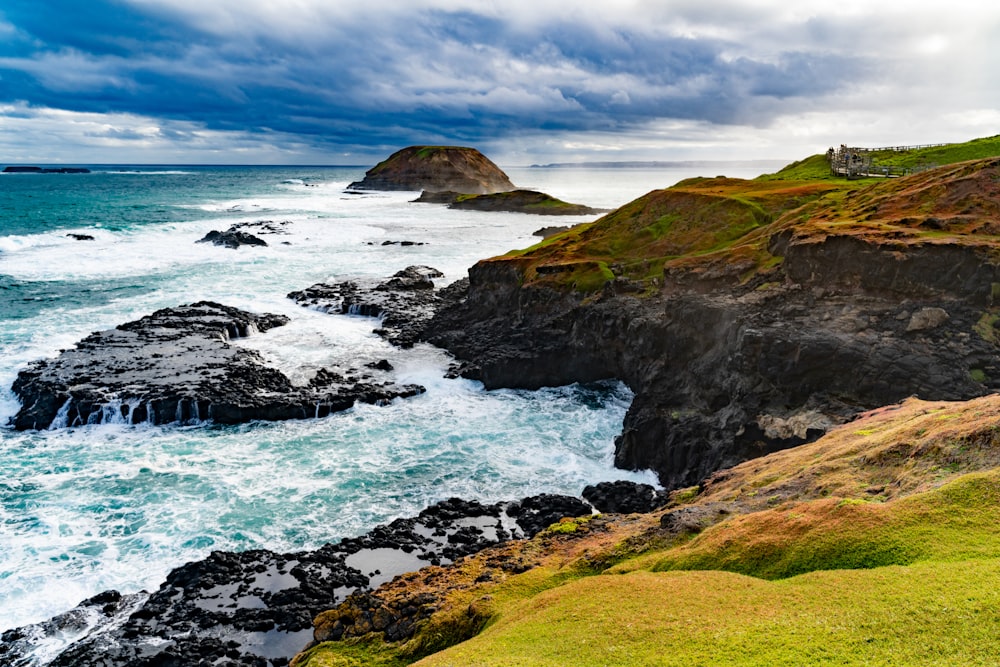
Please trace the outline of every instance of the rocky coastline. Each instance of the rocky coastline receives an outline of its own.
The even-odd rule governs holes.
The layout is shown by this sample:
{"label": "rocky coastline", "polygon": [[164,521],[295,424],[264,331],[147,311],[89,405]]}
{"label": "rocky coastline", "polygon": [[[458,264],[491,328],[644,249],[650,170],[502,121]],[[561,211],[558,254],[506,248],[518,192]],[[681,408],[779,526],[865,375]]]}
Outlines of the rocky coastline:
{"label": "rocky coastline", "polygon": [[[216,551],[206,558],[174,569],[157,591],[125,594],[109,590],[82,602],[72,610],[41,623],[8,630],[0,638],[0,660],[5,664],[33,667],[39,664],[39,648],[45,646],[51,667],[86,667],[175,665],[194,666],[222,664],[261,667],[284,667],[294,655],[316,642],[380,632],[393,641],[405,639],[436,610],[434,596],[414,596],[390,610],[369,594],[395,577],[427,567],[446,566],[492,546],[530,538],[558,520],[626,506],[635,511],[651,511],[667,502],[650,487],[623,482],[588,487],[583,492],[590,502],[574,497],[545,494],[514,501],[489,504],[452,498],[430,506],[415,517],[397,519],[356,538],[347,538],[311,551],[289,553],[255,550],[237,553]],[[315,616],[343,602],[355,611],[313,630]],[[499,564],[508,571],[524,571],[533,565],[515,558]]]}
{"label": "rocky coastline", "polygon": [[[657,224],[683,240],[684,253],[667,244],[666,260],[648,255],[617,263],[577,251],[622,221],[621,213],[554,237],[550,246],[477,262],[467,279],[437,290],[438,270],[412,265],[384,281],[323,283],[287,295],[300,305],[328,312],[381,318],[376,332],[401,348],[426,340],[456,356],[455,372],[492,388],[532,388],[617,378],[636,393],[615,444],[615,464],[622,469],[654,469],[663,489],[620,481],[586,488],[580,498],[544,495],[491,505],[453,498],[360,536],[299,553],[219,552],[175,569],[156,592],[124,595],[110,590],[49,621],[4,632],[0,660],[33,667],[41,644],[63,642],[46,665],[286,665],[293,654],[319,642],[378,636],[388,642],[403,642],[438,610],[441,599],[419,587],[444,567],[485,551],[489,565],[475,582],[488,582],[492,572],[522,573],[537,565],[530,553],[489,549],[537,535],[556,521],[597,513],[650,513],[678,501],[675,492],[701,493],[726,486],[725,468],[816,440],[866,411],[916,396],[926,400],[965,400],[1000,390],[1000,270],[990,226],[1000,205],[1000,159],[917,178],[913,189],[882,195],[849,195],[836,205],[865,211],[864,225],[838,226],[840,211],[800,199],[774,207],[715,194],[741,185],[710,178],[644,203],[656,211]],[[360,382],[340,369],[321,369],[307,387],[297,387],[253,352],[230,345],[228,341],[285,324],[284,316],[250,313],[209,301],[162,311],[87,338],[55,359],[36,362],[20,373],[13,389],[24,405],[14,420],[17,429],[64,427],[109,421],[165,423],[211,418],[221,423],[320,416],[360,401],[380,402],[421,392],[421,387]],[[747,496],[742,509],[729,499],[669,512],[646,534],[691,535],[739,510],[762,509],[769,500]],[[739,241],[715,233],[708,241],[676,225],[680,208],[691,202],[741,214]],[[490,615],[473,602],[459,625],[472,634]],[[625,218],[648,249],[652,233],[638,214]],[[361,187],[398,186],[385,175]],[[932,206],[914,192],[934,188]],[[870,485],[865,493],[884,495],[886,486]]]}
{"label": "rocky coastline", "polygon": [[[952,240],[920,231],[923,219],[944,219],[956,206],[971,212],[970,198],[956,202],[941,192],[936,209],[919,214],[899,195],[882,198],[881,207],[909,220],[909,233],[858,235],[796,228],[779,218],[754,234],[755,261],[728,251],[665,263],[661,275],[644,283],[613,274],[590,291],[568,280],[582,264],[561,259],[560,251],[517,254],[481,261],[470,270],[468,292],[438,312],[426,331],[426,339],[451,351],[463,363],[461,373],[490,387],[532,388],[617,377],[636,393],[616,445],[615,465],[628,469],[653,469],[668,490],[697,484],[713,471],[768,453],[810,441],[861,412],[915,395],[928,400],[967,399],[1000,389],[1000,358],[992,324],[1000,272],[989,238],[958,232]],[[988,179],[1000,169],[1000,161],[922,177],[942,180],[942,189],[969,192],[969,180]],[[984,184],[978,206],[989,208],[995,193]],[[975,225],[977,217],[966,212],[962,225]],[[602,220],[581,234],[601,233]],[[706,190],[714,184],[709,180],[696,186]]]}
{"label": "rocky coastline", "polygon": [[53,359],[34,362],[18,374],[12,389],[23,405],[12,421],[17,430],[60,428],[99,423],[189,423],[209,419],[221,424],[320,417],[346,409],[358,402],[378,404],[421,393],[424,388],[414,385],[397,386],[350,374],[347,369],[320,369],[307,386],[297,386],[254,351],[230,344],[231,340],[266,331],[288,322],[284,316],[268,314],[258,315],[213,302],[202,302],[166,309],[106,331],[95,332]]}

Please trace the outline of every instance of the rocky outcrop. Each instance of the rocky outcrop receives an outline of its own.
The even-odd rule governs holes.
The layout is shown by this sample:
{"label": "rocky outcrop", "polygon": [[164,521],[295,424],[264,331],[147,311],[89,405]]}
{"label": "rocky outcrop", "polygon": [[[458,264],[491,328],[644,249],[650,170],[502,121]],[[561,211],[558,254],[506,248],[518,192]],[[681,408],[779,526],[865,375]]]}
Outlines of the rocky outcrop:
{"label": "rocky outcrop", "polygon": [[31,652],[41,644],[54,654],[50,667],[132,667],[162,665],[244,665],[284,667],[291,657],[315,640],[337,639],[375,630],[403,638],[412,634],[415,624],[435,611],[429,600],[404,606],[393,616],[365,611],[313,629],[314,616],[348,599],[364,600],[366,594],[397,576],[430,565],[445,565],[494,545],[531,536],[565,516],[588,514],[591,508],[577,498],[547,495],[488,505],[453,498],[428,507],[416,517],[395,520],[357,538],[351,538],[310,551],[289,553],[255,550],[240,553],[213,552],[209,557],[174,569],[156,592],[127,595],[109,591],[83,602],[76,609],[39,624],[9,630],[2,635],[0,655],[5,664],[31,666]]}
{"label": "rocky outcrop", "polygon": [[[912,395],[932,400],[965,399],[1000,390],[1000,353],[995,300],[1000,294],[1000,272],[993,238],[972,233],[922,234],[921,219],[897,202],[915,191],[927,191],[947,202],[948,185],[972,173],[976,186],[962,184],[965,199],[955,198],[962,229],[979,229],[985,219],[974,211],[993,209],[981,200],[999,196],[992,175],[1000,173],[1000,160],[919,178],[861,192],[844,200],[864,211],[864,222],[827,224],[825,216],[844,216],[843,209],[797,209],[767,225],[767,208],[734,203],[732,217],[750,240],[709,253],[696,244],[717,244],[731,232],[719,226],[706,241],[684,222],[688,209],[672,208],[663,196],[652,221],[666,220],[661,247],[693,247],[698,253],[663,260],[662,275],[642,283],[619,277],[610,259],[604,266],[611,277],[587,291],[571,278],[579,264],[559,248],[483,261],[470,269],[468,293],[434,318],[425,336],[463,360],[463,375],[481,380],[488,387],[538,387],[619,377],[636,392],[616,445],[615,465],[630,469],[653,468],[668,489],[695,485],[711,472],[763,454],[812,440],[862,410],[892,403]],[[581,255],[635,230],[637,244],[652,229],[624,209],[607,217],[620,226],[611,228],[600,221],[579,235]],[[680,191],[672,200],[679,205],[713,206],[712,196]],[[877,211],[892,211],[892,222],[871,221]],[[704,189],[734,186],[730,180],[700,184]],[[942,213],[919,201],[923,216]],[[599,235],[602,245],[585,245],[590,234]]]}
{"label": "rocky outcrop", "polygon": [[528,190],[517,189],[509,191],[490,194],[466,195],[455,192],[425,192],[414,202],[425,203],[447,203],[449,209],[497,212],[509,212],[551,216],[570,215],[593,215],[608,212],[604,209],[598,209],[578,204],[567,203],[544,193]]}
{"label": "rocky outcrop", "polygon": [[568,226],[546,226],[534,231],[531,235],[538,236],[545,239],[568,230],[571,228]]}
{"label": "rocky outcrop", "polygon": [[585,487],[582,493],[583,498],[593,506],[595,510],[605,513],[648,513],[665,506],[670,502],[669,493],[659,490],[650,485],[620,480],[613,482],[603,482]]}
{"label": "rocky outcrop", "polygon": [[331,284],[319,283],[303,290],[291,292],[287,296],[300,305],[325,312],[381,318],[380,326],[374,331],[393,344],[405,348],[412,347],[444,299],[461,287],[437,291],[432,279],[444,276],[441,272],[431,267],[423,266],[410,266],[394,274],[390,279],[375,284],[360,284],[354,280]]}
{"label": "rocky outcrop", "polygon": [[483,194],[513,190],[515,186],[500,168],[474,148],[445,146],[412,146],[398,151],[366,172],[363,180],[350,184],[349,188],[367,190],[452,191],[460,193]]}
{"label": "rocky outcrop", "polygon": [[276,420],[324,416],[351,407],[355,402],[378,403],[422,392],[420,387],[373,383],[361,378],[344,378],[335,370],[323,369],[308,387],[294,386],[284,374],[268,365],[257,352],[234,345],[228,341],[285,324],[288,318],[278,315],[258,315],[212,302],[202,302],[162,310],[114,329],[93,333],[54,359],[35,362],[19,373],[12,389],[23,404],[12,423],[18,430],[54,428],[107,422],[164,424],[190,422],[206,419],[229,424],[259,419]]}
{"label": "rocky outcrop", "polygon": [[231,228],[222,232],[215,230],[209,232],[201,239],[196,243],[210,243],[232,249],[236,249],[242,246],[265,246],[269,245],[265,241],[254,235],[249,233]]}

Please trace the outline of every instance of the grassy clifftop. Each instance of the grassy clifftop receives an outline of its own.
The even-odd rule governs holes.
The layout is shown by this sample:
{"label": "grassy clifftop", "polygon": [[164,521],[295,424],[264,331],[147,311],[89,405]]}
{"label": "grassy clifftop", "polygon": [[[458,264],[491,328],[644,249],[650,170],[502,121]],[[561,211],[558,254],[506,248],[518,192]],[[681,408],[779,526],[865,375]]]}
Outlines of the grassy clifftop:
{"label": "grassy clifftop", "polygon": [[[781,263],[767,248],[773,233],[792,229],[799,238],[811,235],[852,235],[879,242],[902,240],[994,244],[999,231],[1000,189],[1000,136],[942,147],[887,155],[886,159],[916,162],[934,159],[944,166],[902,179],[869,178],[850,181],[831,177],[824,155],[813,156],[773,174],[750,180],[719,178],[688,179],[666,189],[653,191],[588,225],[582,225],[523,250],[490,260],[516,265],[527,285],[543,285],[592,293],[618,278],[653,290],[666,274],[689,271],[728,275],[740,283]],[[972,154],[978,160],[962,161]]]}
{"label": "grassy clifftop", "polygon": [[[912,400],[869,413],[812,443],[757,459],[715,475],[704,487],[676,491],[671,506],[652,515],[604,516],[560,523],[529,542],[510,545],[466,559],[450,569],[429,568],[394,584],[398,590],[435,592],[438,611],[409,644],[390,645],[374,636],[353,644],[324,643],[301,657],[299,665],[408,664],[430,651],[420,665],[681,665],[866,664],[939,665],[990,664],[1000,659],[995,639],[1000,624],[1000,533],[994,529],[1000,498],[1000,396],[957,403]],[[518,575],[497,565],[514,559],[533,566]]]}

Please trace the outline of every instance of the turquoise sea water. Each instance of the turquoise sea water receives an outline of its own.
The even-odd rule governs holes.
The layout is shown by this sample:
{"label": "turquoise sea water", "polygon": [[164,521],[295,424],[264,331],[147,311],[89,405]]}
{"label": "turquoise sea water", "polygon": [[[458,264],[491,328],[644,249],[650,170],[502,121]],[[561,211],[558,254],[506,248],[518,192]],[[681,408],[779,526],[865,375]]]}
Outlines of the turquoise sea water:
{"label": "turquoise sea water", "polygon": [[[613,441],[632,395],[622,384],[488,392],[472,381],[443,379],[448,357],[429,345],[398,351],[370,332],[377,323],[367,318],[327,315],[297,307],[284,294],[322,280],[386,276],[410,264],[428,264],[445,272],[442,284],[458,279],[475,260],[536,242],[530,232],[554,221],[525,215],[449,211],[441,206],[409,203],[417,193],[345,194],[345,185],[363,176],[363,167],[100,167],[90,174],[0,175],[0,488],[0,630],[48,618],[105,589],[154,589],[171,568],[219,549],[303,549],[355,534],[453,495],[493,502],[544,492],[578,494],[587,483],[624,478],[653,482],[649,473],[628,473],[612,468]],[[158,308],[209,299],[254,311],[282,312],[293,319],[288,325],[242,341],[300,383],[324,365],[354,365],[385,357],[395,366],[398,380],[426,385],[427,394],[383,407],[363,406],[325,419],[235,426],[128,426],[112,424],[42,432],[15,432],[5,424],[19,407],[9,388],[17,373],[33,360],[53,356],[90,332],[133,320]],[[695,173],[665,170],[507,170],[515,182],[575,202],[610,208]],[[269,247],[232,250],[194,242],[210,230],[265,220],[275,221],[285,234],[265,236]],[[421,246],[380,245],[385,240],[423,242]],[[88,234],[95,240],[77,241],[66,234]],[[592,219],[584,217],[555,221],[562,225]]]}

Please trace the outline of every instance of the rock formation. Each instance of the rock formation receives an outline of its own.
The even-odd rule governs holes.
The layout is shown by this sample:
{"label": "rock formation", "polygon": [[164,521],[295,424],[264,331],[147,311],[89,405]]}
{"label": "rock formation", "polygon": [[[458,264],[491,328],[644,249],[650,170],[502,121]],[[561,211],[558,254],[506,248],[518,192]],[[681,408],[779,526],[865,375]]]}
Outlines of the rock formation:
{"label": "rock formation", "polygon": [[231,228],[222,232],[215,230],[209,232],[201,239],[196,243],[210,243],[232,249],[236,249],[243,245],[252,246],[268,246],[266,242],[255,235],[235,229]]}
{"label": "rock formation", "polygon": [[267,365],[257,352],[229,344],[230,340],[285,324],[288,318],[278,315],[257,315],[212,302],[200,302],[190,305],[164,309],[114,329],[93,333],[54,359],[37,361],[19,373],[12,389],[23,404],[12,423],[18,430],[51,428],[110,422],[163,424],[211,419],[218,423],[238,423],[258,419],[275,420],[324,416],[351,407],[356,401],[378,403],[424,391],[418,386],[395,386],[343,378],[337,371],[322,369],[307,387],[295,387],[283,373]]}
{"label": "rock formation", "polygon": [[483,194],[513,190],[515,186],[503,171],[476,149],[463,147],[439,146],[412,146],[398,151],[366,172],[364,180],[350,184],[349,189],[375,190],[452,191],[460,193]]}
{"label": "rock formation", "polygon": [[373,284],[362,285],[355,281],[348,281],[332,284],[319,283],[303,290],[292,292],[287,295],[300,305],[325,312],[381,318],[381,324],[374,331],[393,344],[405,348],[412,347],[441,303],[443,293],[447,295],[464,286],[464,282],[454,288],[436,291],[432,278],[444,276],[441,272],[431,267],[423,266],[409,266],[385,281]]}
{"label": "rock formation", "polygon": [[1000,206],[1000,158],[955,165],[863,188],[841,182],[764,182],[698,178],[650,194],[577,231],[566,233],[532,250],[483,261],[470,269],[468,293],[438,314],[425,335],[466,362],[462,372],[490,387],[537,387],[618,377],[636,392],[616,446],[616,465],[630,469],[653,468],[668,489],[696,484],[714,470],[812,439],[863,410],[915,395],[927,399],[964,399],[1000,389],[1000,333],[993,327],[1000,319],[1000,272],[995,237]]}
{"label": "rock formation", "polygon": [[510,212],[552,216],[565,215],[592,215],[608,212],[603,209],[598,209],[578,204],[572,204],[555,198],[547,194],[530,190],[517,189],[508,191],[489,194],[469,195],[456,192],[425,192],[414,202],[425,203],[446,203],[450,209],[500,212]]}

